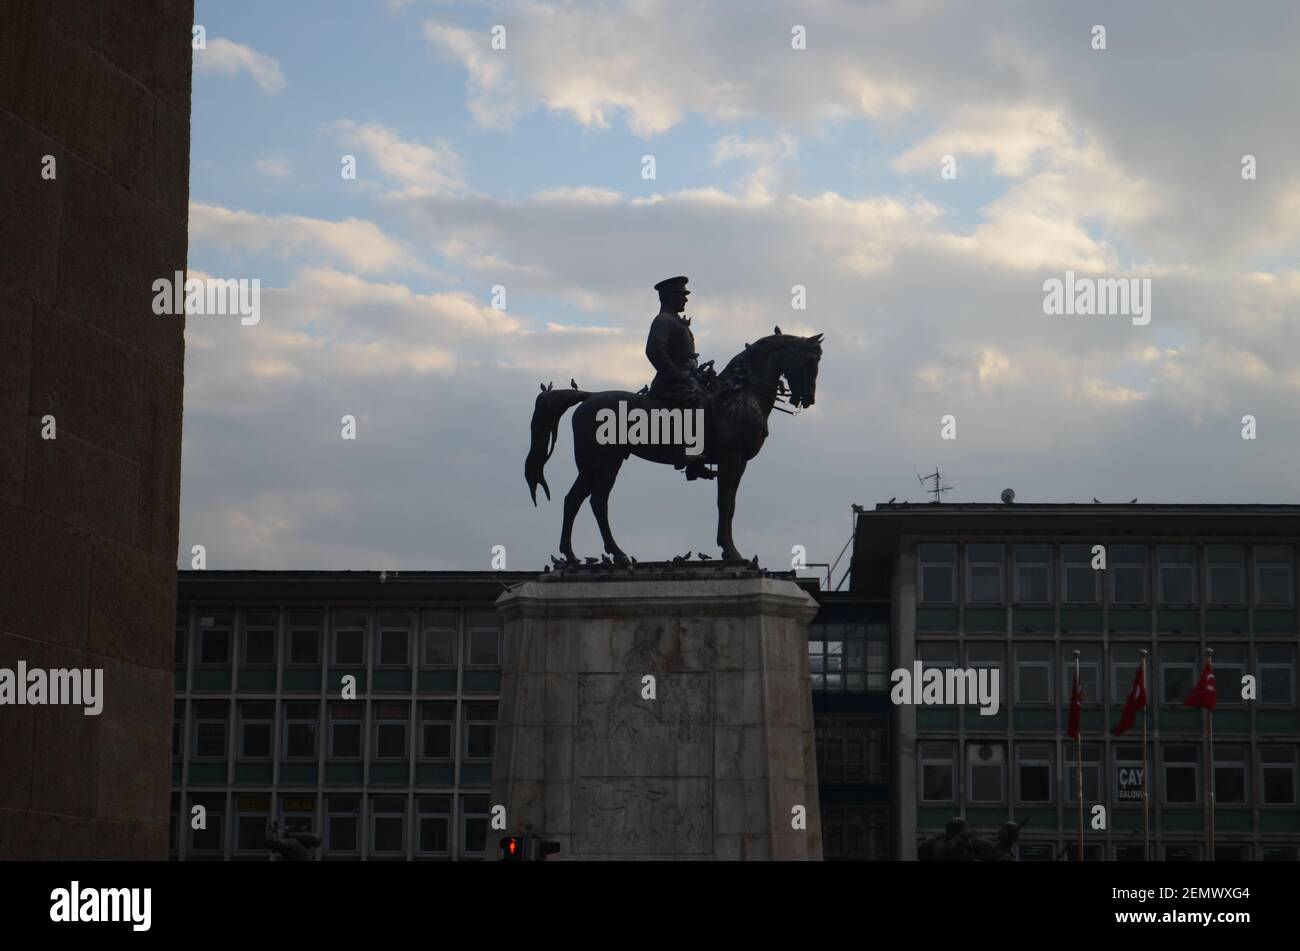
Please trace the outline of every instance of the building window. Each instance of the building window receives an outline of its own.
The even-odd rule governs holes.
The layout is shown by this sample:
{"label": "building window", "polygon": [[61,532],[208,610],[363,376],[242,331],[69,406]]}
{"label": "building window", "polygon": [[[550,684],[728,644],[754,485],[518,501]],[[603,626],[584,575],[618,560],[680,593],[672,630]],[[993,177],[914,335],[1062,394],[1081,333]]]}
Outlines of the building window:
{"label": "building window", "polygon": [[1262,704],[1272,705],[1293,706],[1295,702],[1295,651],[1292,647],[1281,645],[1257,646],[1257,652],[1259,675],[1259,699]]}
{"label": "building window", "polygon": [[[880,690],[885,689],[884,652],[887,646],[883,638],[868,640],[874,632],[860,624],[817,624],[810,628],[809,654],[812,689],[819,691],[861,693],[871,685]],[[885,625],[872,625],[874,629]]]}
{"label": "building window", "polygon": [[318,609],[294,609],[289,612],[289,651],[288,664],[297,667],[320,666],[321,650],[322,611]]}
{"label": "building window", "polygon": [[1018,844],[1019,861],[1030,861],[1051,862],[1056,860],[1056,846],[1051,843],[1027,843]]}
{"label": "building window", "polygon": [[332,795],[327,797],[327,807],[325,845],[327,853],[338,855],[356,855],[359,850],[359,833],[360,799],[355,795]]}
{"label": "building window", "polygon": [[501,663],[500,656],[500,644],[501,634],[498,617],[494,611],[470,611],[469,616],[469,629],[467,633],[468,645],[468,667],[499,667]]}
{"label": "building window", "polygon": [[1296,801],[1296,774],[1297,752],[1295,747],[1277,746],[1261,746],[1260,751],[1261,775],[1261,786],[1263,790],[1263,802],[1267,805],[1294,805]]}
{"label": "building window", "polygon": [[178,613],[175,630],[175,639],[174,666],[178,668],[184,668],[187,663],[188,627],[187,611],[181,610]]}
{"label": "building window", "polygon": [[966,546],[968,602],[972,604],[985,603],[1002,604],[1005,599],[1003,579],[1004,555],[1004,546],[999,544],[974,544]]}
{"label": "building window", "polygon": [[230,666],[231,622],[234,613],[230,611],[217,611],[215,612],[201,612],[199,638],[199,663],[203,666]]}
{"label": "building window", "polygon": [[1101,704],[1101,648],[1087,645],[1065,645],[1062,650],[1063,670],[1061,685],[1061,702],[1068,705],[1071,701],[1076,674],[1076,666],[1073,651],[1077,648],[1080,652],[1077,670],[1083,706],[1095,706]]}
{"label": "building window", "polygon": [[1189,745],[1166,745],[1161,752],[1164,774],[1164,800],[1166,804],[1193,804],[1199,801],[1198,783],[1199,765],[1198,747]]}
{"label": "building window", "polygon": [[497,708],[496,702],[470,702],[465,704],[465,717],[464,758],[472,760],[491,760],[494,754]]}
{"label": "building window", "polygon": [[276,610],[258,609],[245,609],[243,613],[242,664],[246,667],[273,667],[275,663],[275,647],[278,618]]}
{"label": "building window", "polygon": [[451,796],[447,795],[417,796],[418,826],[418,837],[417,852],[422,855],[447,855],[450,851]]}
{"label": "building window", "polygon": [[[224,833],[224,824],[225,798],[224,794],[203,796],[192,796],[190,800],[186,826],[190,830],[188,851],[193,854],[210,856],[222,854],[225,846]],[[194,806],[202,806],[204,810],[203,828],[194,828]]]}
{"label": "building window", "polygon": [[815,718],[815,730],[819,780],[825,783],[879,783],[885,781],[886,741],[885,730],[878,718],[842,716],[824,716]]}
{"label": "building window", "polygon": [[1052,683],[1053,649],[1051,645],[1019,645],[1015,648],[1016,668],[1016,704],[1050,704],[1052,700]]}
{"label": "building window", "polygon": [[1029,804],[1051,803],[1053,799],[1052,790],[1052,768],[1053,750],[1051,746],[1044,744],[1017,744],[1016,751],[1018,802]]}
{"label": "building window", "polygon": [[1094,606],[1100,603],[1099,571],[1092,567],[1091,545],[1063,545],[1062,553],[1065,601],[1070,604],[1089,606]]}
{"label": "building window", "polygon": [[463,821],[462,836],[462,857],[482,857],[486,851],[488,824],[488,796],[474,795],[461,797],[461,804]]}
{"label": "building window", "polygon": [[1159,599],[1161,604],[1172,605],[1192,605],[1198,602],[1196,547],[1191,545],[1161,545],[1156,548],[1159,565]]}
{"label": "building window", "polygon": [[868,623],[866,649],[867,666],[866,687],[869,692],[886,692],[889,687],[889,631],[887,623]]}
{"label": "building window", "polygon": [[[984,669],[998,672],[997,688],[1000,698],[1004,696],[1007,685],[1004,664],[1005,653],[1003,644],[967,641],[965,646],[967,666],[977,671]],[[992,673],[987,675],[990,686],[992,683]]]}
{"label": "building window", "polygon": [[[1082,744],[1082,765],[1083,795],[1085,805],[1101,802],[1103,784],[1101,754],[1101,747],[1094,744]],[[1064,743],[1064,771],[1063,780],[1065,791],[1064,802],[1073,805],[1078,804],[1078,793],[1079,775],[1077,770],[1079,746],[1075,741]]]}
{"label": "building window", "polygon": [[1002,743],[970,742],[967,746],[967,803],[1002,803],[1006,801],[1005,782],[1006,760],[1005,747]]}
{"label": "building window", "polygon": [[1240,706],[1245,702],[1241,696],[1242,678],[1246,671],[1246,648],[1241,645],[1214,645],[1213,666],[1218,694],[1217,701],[1219,706],[1229,705]]}
{"label": "building window", "polygon": [[370,854],[378,856],[394,856],[404,854],[406,850],[405,821],[406,817],[406,796],[372,796],[370,800],[371,808],[371,837]]}
{"label": "building window", "polygon": [[1016,573],[1015,578],[1016,590],[1015,601],[1021,604],[1048,604],[1052,601],[1051,582],[1051,571],[1052,549],[1051,545],[1016,545],[1015,550]]}
{"label": "building window", "polygon": [[280,800],[279,819],[282,829],[289,832],[300,833],[315,833],[316,801],[315,796],[287,796],[281,795]]}
{"label": "building window", "polygon": [[228,707],[225,701],[195,703],[194,749],[193,754],[195,758],[217,760],[227,758],[227,735]]}
{"label": "building window", "polygon": [[329,703],[329,755],[331,759],[352,760],[362,758],[362,719],[364,710],[363,705],[354,701]]}
{"label": "building window", "polygon": [[428,760],[451,760],[453,753],[453,743],[455,712],[455,702],[427,702],[420,705],[421,716],[420,751],[420,758]]}
{"label": "building window", "polygon": [[1251,848],[1249,844],[1243,843],[1226,843],[1215,840],[1214,861],[1228,861],[1232,862],[1247,861],[1251,860]]}
{"label": "building window", "polygon": [[285,714],[284,737],[284,756],[290,759],[317,759],[316,740],[319,714],[317,702],[302,703],[291,702],[284,705]]}
{"label": "building window", "polygon": [[1165,861],[1201,861],[1201,845],[1192,843],[1180,843],[1178,844],[1167,844],[1164,849]]}
{"label": "building window", "polygon": [[829,861],[869,861],[889,858],[887,833],[888,827],[888,812],[887,808],[856,805],[826,805],[822,811],[823,846],[824,858]]}
{"label": "building window", "polygon": [[1144,861],[1144,847],[1140,844],[1135,845],[1115,845],[1115,855],[1116,861],[1125,862],[1139,862]]}
{"label": "building window", "polygon": [[956,602],[956,546],[951,544],[921,544],[918,548],[920,602],[934,604],[951,604]]}
{"label": "building window", "polygon": [[1136,545],[1113,545],[1110,550],[1110,573],[1112,577],[1112,602],[1118,605],[1143,605],[1148,603],[1147,584],[1148,558],[1146,546]]}
{"label": "building window", "polygon": [[[1138,671],[1141,667],[1141,649],[1139,645],[1122,644],[1111,647],[1112,666],[1111,695],[1111,705],[1122,705],[1126,702]],[[1153,670],[1148,669],[1146,679],[1148,694],[1151,690]],[[1139,716],[1144,716],[1145,712],[1139,712]],[[1152,700],[1148,696],[1148,704]]]}
{"label": "building window", "polygon": [[241,701],[238,706],[240,728],[240,759],[263,759],[270,758],[272,754],[272,734],[274,715],[274,705],[272,701]]}
{"label": "building window", "polygon": [[1267,861],[1287,861],[1294,862],[1300,860],[1300,845],[1265,843],[1262,848],[1262,860]]}
{"label": "building window", "polygon": [[422,613],[423,653],[423,663],[425,667],[455,667],[457,662],[456,653],[457,632],[459,627],[457,610],[433,609],[424,609]]}
{"label": "building window", "polygon": [[1247,751],[1245,747],[1228,745],[1215,745],[1214,750],[1215,790],[1215,800],[1218,805],[1247,805]]}
{"label": "building window", "polygon": [[409,707],[404,701],[396,703],[378,703],[374,705],[376,759],[408,759],[409,753],[407,738]]}
{"label": "building window", "polygon": [[1196,684],[1198,672],[1197,665],[1199,650],[1198,646],[1193,644],[1170,644],[1159,647],[1161,702],[1165,705],[1180,706]]}
{"label": "building window", "polygon": [[180,807],[181,793],[172,791],[170,798],[170,812],[168,846],[170,858],[177,856],[179,851],[179,840],[178,835],[180,827]]}
{"label": "building window", "polygon": [[184,751],[185,700],[174,701],[173,712],[172,737],[172,759],[177,760],[182,759]]}
{"label": "building window", "polygon": [[365,657],[366,611],[350,609],[334,611],[333,654],[333,662],[336,667],[365,667]]}
{"label": "building window", "polygon": [[1206,548],[1208,591],[1208,603],[1212,606],[1238,606],[1245,603],[1245,557],[1244,548],[1239,545],[1211,545]]}
{"label": "building window", "polygon": [[925,742],[920,744],[921,800],[928,803],[933,802],[950,803],[955,801],[955,760],[952,743]]}
{"label": "building window", "polygon": [[1141,745],[1125,745],[1114,746],[1116,789],[1116,804],[1121,805],[1141,805],[1145,786],[1144,766]]}
{"label": "building window", "polygon": [[1259,546],[1254,549],[1256,586],[1256,604],[1263,606],[1291,605],[1293,601],[1293,552],[1289,546]]}
{"label": "building window", "polygon": [[270,797],[266,794],[239,794],[235,796],[236,804],[236,839],[235,850],[242,853],[268,852],[266,845],[270,804]]}
{"label": "building window", "polygon": [[411,612],[406,610],[380,610],[377,617],[378,637],[378,655],[377,662],[380,667],[410,667]]}

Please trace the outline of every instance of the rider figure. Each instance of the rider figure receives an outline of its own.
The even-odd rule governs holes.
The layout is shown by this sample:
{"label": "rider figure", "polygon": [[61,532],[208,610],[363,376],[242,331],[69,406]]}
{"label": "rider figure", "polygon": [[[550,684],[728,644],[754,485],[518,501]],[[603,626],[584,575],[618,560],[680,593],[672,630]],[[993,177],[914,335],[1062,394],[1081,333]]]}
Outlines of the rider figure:
{"label": "rider figure", "polygon": [[[646,355],[657,371],[649,389],[649,396],[688,412],[705,406],[707,395],[701,381],[690,320],[682,315],[690,292],[686,288],[688,277],[680,276],[663,280],[654,286],[660,297],[660,311],[651,325],[646,346]],[[687,459],[683,448],[675,468],[685,468],[687,480],[714,477],[701,458]]]}

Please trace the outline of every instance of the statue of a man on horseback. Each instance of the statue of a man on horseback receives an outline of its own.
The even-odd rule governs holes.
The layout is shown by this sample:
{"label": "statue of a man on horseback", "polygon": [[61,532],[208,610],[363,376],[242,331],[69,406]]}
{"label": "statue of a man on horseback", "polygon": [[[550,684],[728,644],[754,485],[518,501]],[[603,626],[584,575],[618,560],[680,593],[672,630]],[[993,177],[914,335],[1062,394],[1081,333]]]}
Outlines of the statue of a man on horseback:
{"label": "statue of a man on horseback", "polygon": [[[582,503],[589,500],[601,532],[605,552],[619,563],[629,560],[613,538],[608,519],[608,499],[622,463],[630,456],[686,469],[687,479],[718,478],[718,543],[725,561],[744,561],[731,536],[736,494],[748,462],[756,456],[767,438],[769,415],[779,400],[798,410],[813,405],[823,336],[803,337],[776,332],[747,345],[716,375],[710,364],[699,367],[689,320],[684,317],[687,277],[674,277],[656,284],[662,305],[650,328],[645,352],[657,371],[652,385],[638,393],[622,391],[587,392],[577,388],[557,390],[544,385],[535,402],[525,476],[535,505],[538,486],[551,498],[543,470],[556,444],[560,419],[569,408],[576,406],[572,420],[578,476],[565,498],[560,551],[568,562],[577,563],[571,540],[573,524]],[[693,424],[702,418],[703,439]],[[716,474],[707,468],[706,462],[716,465]]]}

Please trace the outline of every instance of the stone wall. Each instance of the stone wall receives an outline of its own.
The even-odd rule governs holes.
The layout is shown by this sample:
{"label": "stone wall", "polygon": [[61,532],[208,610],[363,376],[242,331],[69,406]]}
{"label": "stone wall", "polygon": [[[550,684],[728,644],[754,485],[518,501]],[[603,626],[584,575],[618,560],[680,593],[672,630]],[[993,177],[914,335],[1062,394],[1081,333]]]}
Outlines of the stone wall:
{"label": "stone wall", "polygon": [[152,281],[186,269],[192,0],[2,0],[0,18],[0,668],[103,668],[103,713],[87,717],[80,706],[0,706],[0,858],[166,858],[183,380],[183,318],[154,316]]}

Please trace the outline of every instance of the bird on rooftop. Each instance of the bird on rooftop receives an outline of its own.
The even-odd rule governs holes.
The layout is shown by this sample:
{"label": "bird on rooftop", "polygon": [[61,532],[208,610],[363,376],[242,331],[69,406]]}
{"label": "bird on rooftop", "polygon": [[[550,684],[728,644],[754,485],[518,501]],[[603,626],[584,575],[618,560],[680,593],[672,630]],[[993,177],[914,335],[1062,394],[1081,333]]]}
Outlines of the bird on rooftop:
{"label": "bird on rooftop", "polygon": [[1093,499],[1094,504],[1095,503],[1100,504],[1100,500],[1095,497]]}
{"label": "bird on rooftop", "polygon": [[571,378],[570,383],[571,389],[578,390],[578,385],[575,380]]}

